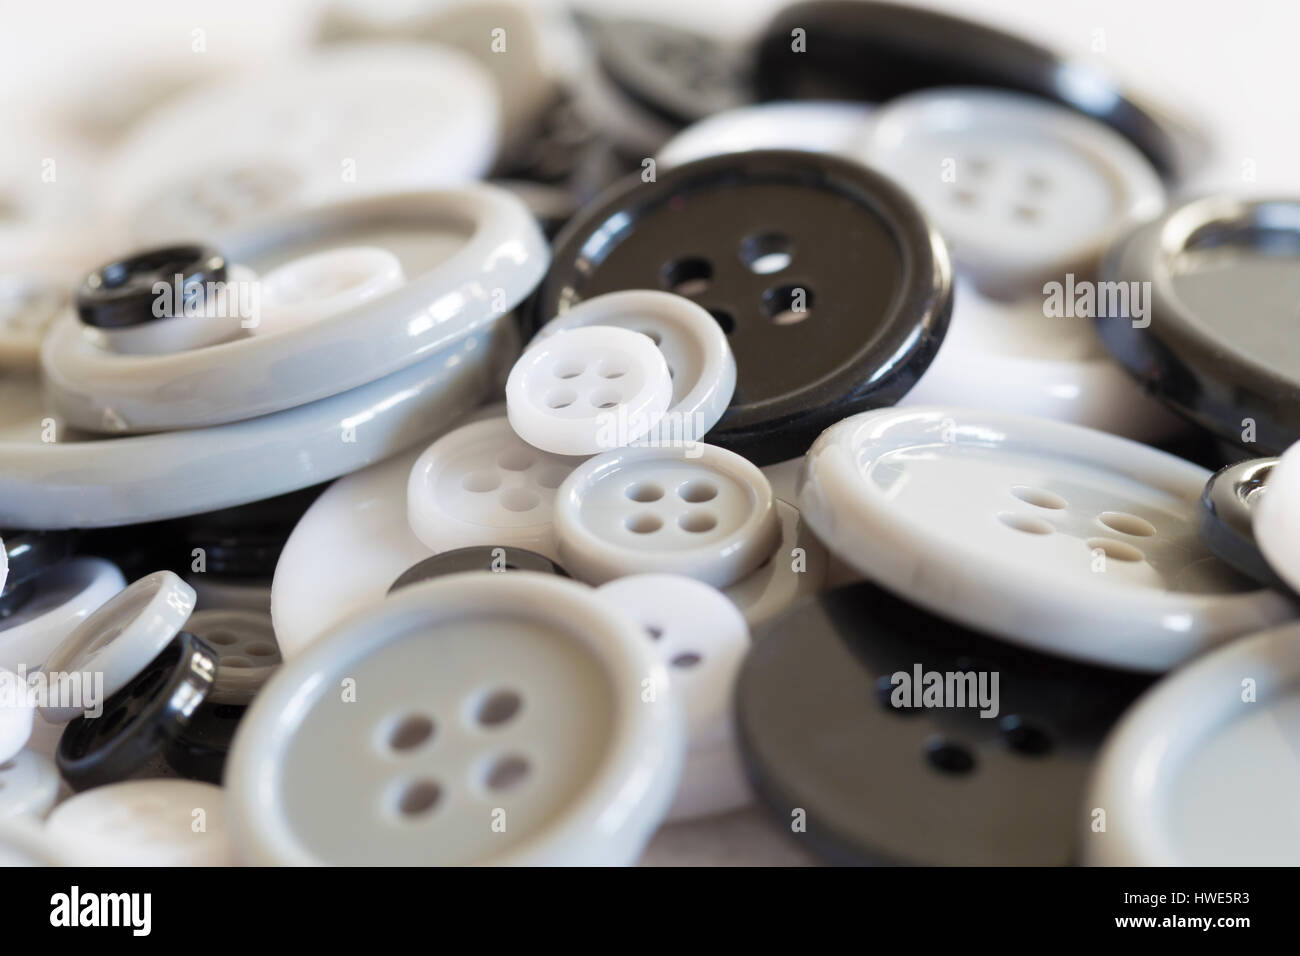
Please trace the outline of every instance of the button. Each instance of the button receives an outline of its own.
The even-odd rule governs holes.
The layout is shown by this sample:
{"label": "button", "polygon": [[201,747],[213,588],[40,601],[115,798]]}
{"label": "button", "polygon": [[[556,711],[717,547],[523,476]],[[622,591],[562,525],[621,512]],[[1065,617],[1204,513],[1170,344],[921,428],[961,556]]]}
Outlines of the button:
{"label": "button", "polygon": [[1296,616],[1296,606],[1275,592],[1261,589],[1220,562],[1197,540],[1198,500],[1209,474],[1194,464],[1114,436],[1047,420],[947,408],[882,410],[853,417],[827,430],[810,451],[799,503],[802,514],[830,550],[888,590],[953,621],[1046,652],[1103,665],[1162,672],[1222,641]]}
{"label": "button", "polygon": [[[509,194],[482,184],[462,188],[360,199],[270,220],[222,235],[219,243],[226,257],[264,275],[270,266],[326,248],[380,245],[397,256],[408,279],[404,285],[360,307],[273,335],[251,335],[215,346],[161,356],[116,354],[84,336],[84,327],[70,314],[54,321],[42,349],[42,368],[51,408],[71,425],[95,432],[121,433],[204,426],[238,421],[297,406],[367,384],[439,354],[452,355],[451,348],[476,331],[495,324],[530,293],[548,265],[546,242],[525,206]],[[235,291],[249,298],[248,309],[255,312],[254,287]]]}
{"label": "button", "polygon": [[561,562],[581,580],[597,585],[625,575],[650,572],[686,575],[720,588],[741,580],[772,555],[781,537],[770,486],[759,469],[739,455],[702,443],[688,448],[627,448],[594,457],[575,470],[560,487],[554,517]]}
{"label": "button", "polygon": [[194,711],[187,725],[164,744],[163,755],[167,768],[188,779],[220,784],[224,776],[224,770],[236,734],[248,709],[247,705],[229,704],[205,704]]}
{"label": "button", "polygon": [[873,107],[860,103],[825,101],[798,101],[769,103],[743,106],[706,116],[679,132],[661,148],[655,158],[659,168],[664,169],[705,158],[754,150],[787,149],[834,155],[851,158],[869,126]]}
{"label": "button", "polygon": [[224,866],[233,864],[227,826],[223,791],[215,785],[190,781],[153,779],[116,783],[76,795],[55,808],[46,822],[47,834],[63,847],[72,864],[84,866]]}
{"label": "button", "polygon": [[677,785],[686,738],[681,710],[662,664],[635,624],[580,585],[557,576],[522,573],[454,575],[405,587],[364,613],[352,616],[284,667],[257,697],[238,735],[225,778],[239,858],[248,863],[624,865],[635,860],[667,810]]}
{"label": "button", "polygon": [[1202,494],[1199,533],[1202,543],[1220,559],[1240,573],[1264,586],[1286,591],[1288,587],[1271,568],[1261,553],[1252,528],[1253,516],[1263,498],[1270,474],[1279,459],[1262,458],[1243,461],[1220,469],[1209,479]]}
{"label": "button", "polygon": [[110,562],[98,558],[78,557],[60,563],[35,579],[33,589],[23,603],[0,620],[0,667],[30,673],[40,668],[46,659],[81,622],[126,585],[120,571]]}
{"label": "button", "polygon": [[675,693],[682,700],[688,733],[687,755],[679,788],[668,818],[669,822],[721,813],[751,801],[734,739],[731,716],[734,680],[750,643],[748,626],[733,604],[718,591],[692,579],[670,574],[646,574],[624,577],[601,586],[596,593],[621,612],[631,615],[668,669]]}
{"label": "button", "polygon": [[[22,523],[32,528],[99,527],[139,523],[207,511],[315,485],[362,467],[436,435],[482,401],[490,387],[494,350],[507,344],[512,331],[496,325],[403,370],[359,388],[286,411],[223,426],[98,440],[80,440],[56,421],[57,442],[42,442],[50,418],[35,380],[0,381],[0,454],[7,466],[0,478],[0,524]],[[286,446],[295,450],[288,459],[281,454]]]}
{"label": "button", "polygon": [[361,307],[367,302],[403,285],[405,278],[400,260],[390,251],[376,247],[354,246],[333,249],[297,258],[267,273],[261,281],[262,315],[251,327],[254,334],[271,334],[303,326]]}
{"label": "button", "polygon": [[0,558],[0,585],[5,592],[9,592],[19,585],[31,580],[70,556],[76,543],[76,535],[64,532],[42,532],[0,528],[0,543],[3,554]]}
{"label": "button", "polygon": [[54,805],[60,786],[58,772],[54,762],[47,757],[32,750],[24,749],[7,760],[0,761],[0,820],[19,816],[44,817]]}
{"label": "button", "polygon": [[802,519],[797,509],[782,500],[775,500],[775,510],[782,531],[780,543],[770,557],[754,571],[725,589],[723,593],[742,613],[752,631],[782,613],[795,602],[820,591],[827,579],[828,557],[825,549]]}
{"label": "button", "polygon": [[389,594],[413,584],[443,576],[471,571],[488,572],[525,571],[569,577],[566,571],[552,560],[535,552],[519,548],[477,546],[462,548],[441,553],[415,564],[396,579],[388,590]]}
{"label": "button", "polygon": [[950,246],[957,268],[983,291],[1003,297],[1039,292],[1044,282],[1072,272],[1091,276],[1106,248],[1131,226],[1156,216],[1164,205],[1163,189],[1154,170],[1132,145],[1104,126],[1061,107],[1026,95],[994,91],[938,89],[908,95],[880,108],[862,145],[862,159],[895,179],[912,194]]}
{"label": "button", "polygon": [[1255,456],[1280,454],[1300,438],[1300,341],[1278,317],[1291,315],[1300,292],[1300,201],[1246,201],[1220,196],[1185,203],[1125,238],[1110,254],[1102,279],[1144,293],[1145,310],[1136,309],[1132,296],[1112,302],[1111,316],[1096,321],[1103,344],[1141,385],[1204,428]]}
{"label": "button", "polygon": [[[181,245],[149,249],[106,264],[91,272],[83,281],[76,294],[76,310],[82,322],[94,328],[118,329],[149,323],[157,318],[172,317],[202,301],[208,283],[224,283],[227,276],[227,262],[217,250],[203,245]],[[154,287],[158,284],[177,289],[178,296],[160,296]]]}
{"label": "button", "polygon": [[572,328],[536,342],[528,348],[512,369],[505,387],[509,422],[517,434],[531,445],[556,454],[580,456],[627,445],[651,433],[667,410],[673,396],[673,385],[665,358],[648,336],[628,329],[600,325]]}
{"label": "button", "polygon": [[581,460],[538,450],[517,436],[505,418],[495,418],[459,427],[432,444],[415,462],[405,494],[410,528],[431,551],[442,551],[481,545],[520,547],[552,556],[556,552],[552,519],[556,490]]}
{"label": "button", "polygon": [[217,654],[191,634],[181,632],[141,671],[103,703],[99,716],[81,715],[69,722],[59,742],[55,760],[62,776],[75,791],[96,788],[132,776],[161,755],[167,741],[177,736],[210,692],[217,670]]}
{"label": "button", "polygon": [[[43,671],[53,679],[62,675],[89,674],[102,675],[104,696],[112,696],[133,681],[173,639],[189,617],[194,605],[194,590],[171,571],[158,571],[136,581],[108,600],[76,627],[45,661]],[[84,708],[49,704],[41,708],[42,717],[53,723],[65,723],[75,718]]]}
{"label": "button", "polygon": [[0,275],[0,368],[33,369],[38,365],[41,338],[49,324],[65,304],[66,295],[61,284],[35,274],[7,273]]}
{"label": "button", "polygon": [[802,455],[820,430],[852,412],[898,400],[914,383],[936,352],[952,305],[950,272],[945,249],[912,202],[886,178],[858,164],[806,153],[760,151],[703,160],[664,172],[651,184],[631,177],[577,216],[556,239],[553,267],[540,287],[534,313],[535,324],[564,313],[580,302],[613,291],[660,288],[687,297],[710,312],[726,334],[739,371],[731,407],[707,439],[764,465]]}
{"label": "button", "polygon": [[1167,439],[1188,430],[1185,421],[1143,391],[1108,354],[1087,317],[1048,317],[1041,292],[1001,301],[981,295],[969,282],[957,279],[953,318],[937,356],[918,382],[896,405],[900,406],[949,405],[1032,415],[1078,424],[1143,441]]}
{"label": "button", "polygon": [[672,383],[671,407],[643,439],[649,443],[680,443],[701,440],[723,415],[735,391],[736,365],[724,333],[708,312],[684,297],[655,291],[630,291],[608,294],[583,302],[547,323],[538,331],[533,347],[548,341],[557,333],[590,326],[612,326],[638,332],[650,338],[663,355]]}
{"label": "button", "polygon": [[210,609],[196,612],[189,617],[184,629],[207,644],[217,657],[217,673],[208,697],[209,703],[247,705],[280,665],[281,657],[269,614],[239,609]]}
{"label": "button", "polygon": [[[1208,146],[1203,133],[1133,97],[1104,70],[1084,60],[1067,60],[1054,51],[991,26],[936,11],[889,3],[816,1],[787,5],[771,19],[756,42],[755,82],[760,99],[856,99],[883,103],[910,91],[936,86],[991,87],[1025,92],[1061,104],[1101,122],[1125,136],[1169,179],[1183,178],[1204,160]],[[797,27],[804,42],[796,49],[791,40]]]}
{"label": "button", "polygon": [[0,667],[0,737],[0,765],[10,759],[25,746],[32,733],[34,711],[24,676]]}
{"label": "button", "polygon": [[49,837],[48,833],[39,821],[24,817],[0,818],[0,867],[50,867],[67,865],[71,862]]}
{"label": "button", "polygon": [[1257,493],[1259,501],[1252,523],[1255,539],[1270,568],[1294,591],[1300,592],[1300,443],[1284,453],[1268,474],[1265,493]]}
{"label": "button", "polygon": [[1100,758],[1085,805],[1105,810],[1105,832],[1083,825],[1096,817],[1078,817],[1084,861],[1093,866],[1294,866],[1300,863],[1300,822],[1295,813],[1300,787],[1293,772],[1300,706],[1300,625],[1291,624],[1230,643],[1178,670],[1141,699],[1112,733]]}
{"label": "button", "polygon": [[780,828],[803,823],[794,840],[834,864],[994,865],[1068,865],[1077,859],[1076,842],[1084,812],[1079,802],[1095,756],[1109,728],[1148,682],[1147,678],[1070,663],[1021,650],[937,618],[865,582],[838,588],[803,602],[756,634],[736,684],[737,734],[755,793]]}
{"label": "button", "polygon": [[[105,163],[103,193],[139,236],[147,238],[205,235],[269,214],[348,198],[473,181],[487,174],[496,154],[500,111],[492,80],[474,59],[442,45],[364,44],[288,58],[270,69],[234,71],[215,83],[203,84],[170,99],[131,129]],[[198,129],[211,131],[196,150],[177,151],[176,143],[193,142]]]}

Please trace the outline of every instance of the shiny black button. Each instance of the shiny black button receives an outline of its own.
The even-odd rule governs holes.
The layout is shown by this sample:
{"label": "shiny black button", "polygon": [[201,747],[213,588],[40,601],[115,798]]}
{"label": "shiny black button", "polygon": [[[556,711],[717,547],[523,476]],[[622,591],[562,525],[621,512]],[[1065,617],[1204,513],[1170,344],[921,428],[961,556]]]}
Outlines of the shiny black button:
{"label": "shiny black button", "polygon": [[[177,245],[148,250],[109,263],[90,273],[83,281],[76,295],[76,307],[81,320],[87,325],[110,329],[134,326],[179,314],[176,306],[202,299],[208,282],[223,282],[227,272],[225,259],[215,249],[200,245]],[[163,283],[168,290],[164,295],[154,290],[157,283]]]}
{"label": "shiny black button", "polygon": [[730,409],[705,439],[765,464],[799,456],[826,426],[854,412],[891,404],[906,393],[933,359],[947,325],[952,299],[951,271],[945,247],[910,199],[887,179],[856,163],[798,152],[764,151],[710,158],[676,168],[647,184],[636,176],[616,186],[567,226],[556,240],[552,267],[540,289],[532,322],[535,327],[594,295],[629,289],[664,289],[692,299],[711,313],[727,335],[738,366],[738,384]]}

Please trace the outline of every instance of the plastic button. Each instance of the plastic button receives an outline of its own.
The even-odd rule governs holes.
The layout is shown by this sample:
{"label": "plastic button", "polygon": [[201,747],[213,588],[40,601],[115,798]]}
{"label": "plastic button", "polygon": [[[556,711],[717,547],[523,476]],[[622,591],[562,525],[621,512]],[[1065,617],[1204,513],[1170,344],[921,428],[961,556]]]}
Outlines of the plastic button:
{"label": "plastic button", "polygon": [[21,604],[0,620],[0,667],[16,670],[25,668],[28,673],[35,671],[84,619],[125,586],[125,581],[120,571],[110,562],[98,558],[78,557],[60,563],[35,579],[32,589]]}
{"label": "plastic button", "polygon": [[211,609],[194,612],[185,624],[185,630],[205,643],[216,653],[217,673],[208,697],[209,703],[247,705],[280,665],[281,658],[271,619],[268,614],[242,609]]}
{"label": "plastic button", "polygon": [[1270,567],[1261,552],[1252,529],[1253,516],[1264,496],[1269,476],[1278,460],[1274,457],[1242,461],[1220,469],[1208,481],[1202,495],[1199,533],[1202,543],[1224,562],[1242,574],[1263,585],[1285,591],[1288,587]]}
{"label": "plastic button", "polygon": [[356,246],[338,248],[301,257],[270,271],[261,280],[261,319],[250,326],[254,334],[270,334],[307,325],[362,306],[369,301],[403,285],[405,278],[400,260],[390,251],[375,247]]}
{"label": "plastic button", "polygon": [[[83,281],[76,295],[76,310],[82,322],[94,328],[114,329],[142,325],[163,317],[174,317],[173,308],[203,300],[207,283],[223,283],[227,276],[226,260],[216,249],[200,245],[183,245],[150,249],[104,265],[92,272]],[[180,302],[175,302],[172,296],[160,296],[153,287],[159,283],[171,290],[179,277]],[[161,315],[154,309],[162,305]]]}
{"label": "plastic button", "polygon": [[628,574],[658,572],[686,575],[720,588],[738,582],[773,555],[781,536],[770,486],[760,470],[741,456],[703,443],[692,448],[628,448],[597,456],[576,469],[560,487],[554,516],[561,562],[580,579],[596,585]]}
{"label": "plastic button", "polygon": [[1268,473],[1266,489],[1262,495],[1252,521],[1255,540],[1272,570],[1296,592],[1300,592],[1300,442],[1286,452]]}
{"label": "plastic button", "polygon": [[800,511],[828,548],[880,585],[925,608],[967,626],[1051,653],[1111,666],[1151,671],[1166,670],[1220,642],[1296,616],[1297,607],[1277,593],[1259,588],[1216,559],[1197,539],[1198,499],[1210,474],[1181,459],[1104,433],[1044,420],[946,408],[881,410],[856,416],[829,429],[810,450]]}
{"label": "plastic button", "polygon": [[[520,573],[453,575],[403,588],[367,612],[348,619],[281,670],[255,701],[236,740],[226,775],[233,829],[241,859],[248,863],[620,865],[634,861],[667,809],[677,784],[685,741],[682,713],[663,666],[635,625],[582,586],[556,576]],[[332,795],[327,805],[319,799],[323,787]]]}
{"label": "plastic button", "polygon": [[59,792],[60,782],[56,765],[48,757],[26,748],[6,760],[0,760],[0,818],[23,816],[44,817],[53,806]]}

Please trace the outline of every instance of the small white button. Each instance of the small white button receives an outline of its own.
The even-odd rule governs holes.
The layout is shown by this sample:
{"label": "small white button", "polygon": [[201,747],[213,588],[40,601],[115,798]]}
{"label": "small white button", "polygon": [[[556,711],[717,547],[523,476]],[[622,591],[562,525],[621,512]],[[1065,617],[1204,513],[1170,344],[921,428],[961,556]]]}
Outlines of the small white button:
{"label": "small white button", "polygon": [[0,818],[19,816],[43,817],[53,806],[58,795],[60,783],[57,767],[50,758],[31,749],[24,749],[7,759],[0,761]]}
{"label": "small white button", "polygon": [[1105,433],[1052,421],[985,411],[934,407],[880,410],[853,416],[831,427],[813,444],[800,500],[800,511],[829,549],[882,586],[932,612],[992,635],[1066,657],[1133,670],[1164,671],[1224,640],[1295,617],[1297,608],[1282,596],[1246,580],[1212,555],[1198,540],[1199,498],[1210,473],[1180,458]]}
{"label": "small white button", "polygon": [[750,795],[734,738],[732,719],[732,697],[735,678],[750,644],[749,627],[734,605],[716,589],[689,578],[664,573],[627,576],[601,586],[596,592],[621,612],[632,616],[667,667],[674,691],[682,700],[690,739],[680,786],[669,817],[670,821],[721,813],[749,802]]}
{"label": "small white button", "polygon": [[583,459],[545,453],[521,439],[504,417],[468,424],[440,438],[422,453],[411,470],[406,495],[410,529],[434,552],[481,545],[525,548],[554,558],[556,552],[552,516],[557,489]]}
{"label": "small white button", "polygon": [[226,823],[225,794],[220,787],[200,782],[169,779],[149,779],[116,783],[81,792],[54,808],[46,822],[47,831],[76,866],[225,866],[233,863]]}
{"label": "small white button", "polygon": [[550,337],[530,347],[512,368],[506,384],[507,412],[511,426],[528,444],[561,455],[590,455],[629,444],[647,435],[665,414],[672,399],[673,384],[664,357],[647,335],[610,326],[578,327]]}
{"label": "small white button", "polygon": [[736,386],[736,364],[723,329],[704,308],[686,298],[661,291],[635,290],[605,294],[584,301],[546,324],[538,332],[530,349],[559,333],[587,326],[612,326],[638,332],[650,338],[662,353],[672,382],[672,405],[642,440],[628,443],[669,444],[702,440],[708,431],[719,421],[730,402]]}
{"label": "small white button", "polygon": [[521,571],[507,574],[472,572],[411,584],[364,612],[353,615],[281,669],[260,694],[242,724],[225,771],[234,833],[241,861],[258,864],[456,864],[625,865],[634,862],[667,810],[678,782],[685,745],[684,717],[664,667],[638,626],[583,585],[554,575]]}
{"label": "small white button", "polygon": [[1024,94],[973,89],[933,89],[901,96],[879,110],[861,151],[864,160],[896,179],[913,194],[949,244],[957,264],[981,289],[1001,295],[1030,292],[1050,276],[1059,279],[1065,271],[1091,272],[1105,247],[1132,225],[1158,214],[1164,203],[1163,188],[1152,166],[1132,144],[1104,125],[1065,108]]}
{"label": "small white button", "polygon": [[184,624],[184,629],[209,645],[217,655],[217,674],[206,701],[216,704],[247,705],[280,665],[281,657],[269,612],[240,609],[208,609],[194,612]]}
{"label": "small white button", "polygon": [[21,675],[0,667],[0,763],[5,762],[19,752],[26,744],[31,735],[33,727],[34,711],[28,691],[28,685]]}
{"label": "small white button", "polygon": [[[46,661],[42,670],[53,677],[81,672],[103,674],[103,695],[110,696],[125,686],[151,662],[171,641],[189,617],[194,605],[194,590],[172,571],[159,571],[137,580],[105,603],[76,627]],[[67,723],[86,709],[84,702],[73,705],[51,701],[41,707],[42,716],[52,723]]]}
{"label": "small white button", "polygon": [[1252,519],[1255,540],[1269,565],[1290,587],[1300,593],[1300,442],[1289,448],[1273,467],[1262,490],[1261,500]]}
{"label": "small white button", "polygon": [[726,587],[745,577],[772,555],[781,537],[770,486],[760,470],[745,458],[714,446],[699,444],[686,448],[626,448],[596,456],[575,470],[560,488],[555,517],[561,564],[579,579],[598,584],[627,574],[657,572],[688,575],[716,587]]}
{"label": "small white button", "polygon": [[0,621],[0,666],[12,670],[26,669],[29,674],[38,669],[55,650],[82,621],[125,586],[125,580],[115,565],[98,558],[78,557],[60,563],[44,572],[36,579],[34,594],[8,617]]}
{"label": "small white button", "polygon": [[348,311],[403,285],[405,278],[401,263],[391,251],[372,246],[354,246],[328,250],[295,259],[267,273],[261,281],[260,313],[249,325],[254,334],[265,335],[303,326]]}

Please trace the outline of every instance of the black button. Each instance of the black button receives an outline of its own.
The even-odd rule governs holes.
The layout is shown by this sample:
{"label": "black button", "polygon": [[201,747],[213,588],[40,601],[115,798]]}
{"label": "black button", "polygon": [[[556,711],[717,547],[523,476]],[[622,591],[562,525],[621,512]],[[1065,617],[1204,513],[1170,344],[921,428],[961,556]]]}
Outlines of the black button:
{"label": "black button", "polygon": [[[994,865],[1065,865],[1076,859],[1076,837],[1087,819],[1081,801],[1093,758],[1110,726],[1151,679],[1067,662],[1004,644],[928,614],[865,582],[835,589],[799,605],[759,631],[738,679],[735,704],[742,755],[759,799],[787,832],[793,828],[795,839],[826,860],[843,864],[882,863]],[[942,675],[945,697],[926,697],[930,673]]]}
{"label": "black button", "polygon": [[77,791],[130,778],[161,753],[168,741],[177,737],[210,692],[217,670],[217,654],[194,635],[182,631],[141,673],[103,703],[103,710],[99,717],[78,716],[65,727],[55,758],[63,778]]}
{"label": "black button", "polygon": [[8,569],[4,587],[5,594],[24,583],[31,581],[43,572],[71,555],[77,542],[76,534],[64,531],[28,531],[12,529],[0,529],[0,542],[4,548]]}
{"label": "black button", "polygon": [[[174,308],[203,295],[208,282],[224,282],[227,273],[225,260],[216,250],[202,245],[177,245],[148,250],[107,264],[89,274],[78,289],[76,303],[78,313],[85,324],[101,328],[121,328],[139,325],[181,313]],[[176,275],[181,275],[179,303],[173,291],[161,296],[153,290],[156,283],[164,283],[170,291],[176,289]],[[162,303],[161,315],[155,315],[155,303]]]}
{"label": "black button", "polygon": [[1216,472],[1207,483],[1201,499],[1200,539],[1216,556],[1242,574],[1265,586],[1291,593],[1290,589],[1271,568],[1257,546],[1252,528],[1253,513],[1265,489],[1268,476],[1276,462],[1276,458],[1249,459],[1227,466]]}
{"label": "black button", "polygon": [[1203,137],[1137,104],[1102,71],[1082,61],[1065,62],[1059,54],[1001,30],[938,12],[884,3],[817,0],[785,7],[767,24],[758,40],[754,84],[762,100],[812,99],[881,102],[915,90],[939,86],[990,87],[1026,92],[1068,106],[1114,128],[1143,152],[1164,178],[1179,178],[1208,153]]}
{"label": "black button", "polygon": [[[1110,252],[1102,266],[1103,285],[1126,291],[1096,323],[1102,342],[1139,382],[1193,421],[1252,455],[1278,455],[1300,438],[1300,335],[1295,334],[1295,309],[1300,297],[1300,201],[1243,201],[1215,196],[1187,203],[1129,234]],[[1145,303],[1145,309],[1134,308],[1135,300]]]}
{"label": "black button", "polygon": [[248,708],[243,705],[206,702],[196,710],[188,723],[178,731],[177,735],[166,743],[164,754],[167,764],[178,773],[187,778],[217,784],[221,783],[225,765],[236,731]]}
{"label": "black button", "polygon": [[798,152],[760,151],[705,159],[673,169],[650,184],[635,176],[615,187],[565,228],[556,241],[552,267],[541,287],[532,319],[534,328],[585,299],[618,290],[656,288],[686,296],[707,309],[726,332],[738,366],[738,385],[729,410],[705,439],[765,464],[800,456],[823,428],[854,412],[894,403],[911,388],[933,359],[946,328],[952,302],[951,272],[946,249],[911,200],[886,178],[856,163]]}
{"label": "black button", "polygon": [[559,565],[545,556],[526,549],[509,547],[473,546],[440,553],[414,565],[397,578],[387,591],[388,595],[405,586],[445,575],[471,571],[529,571],[569,577],[568,573]]}

